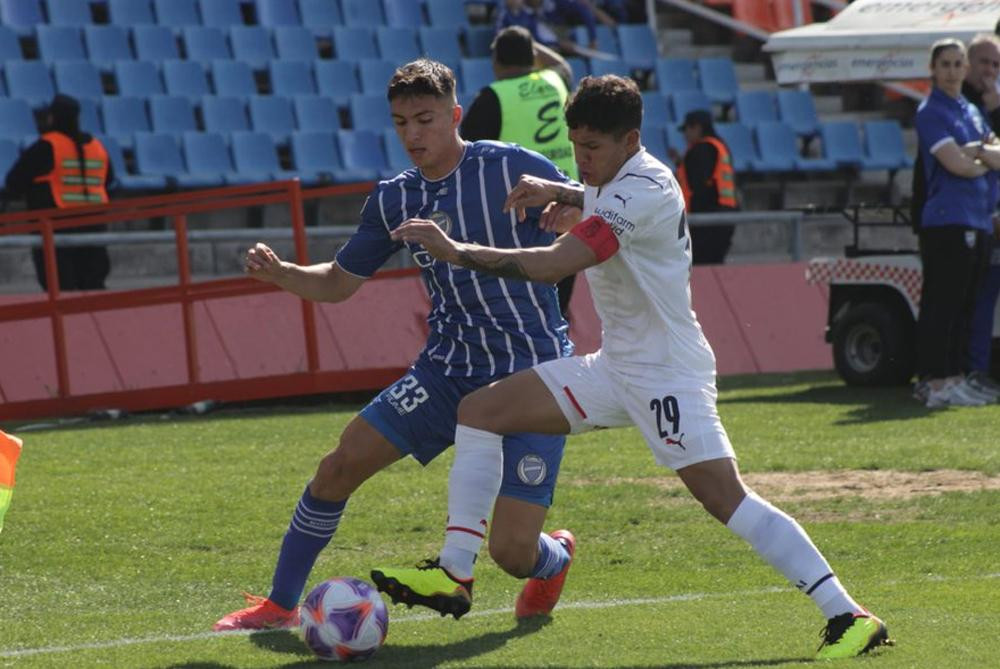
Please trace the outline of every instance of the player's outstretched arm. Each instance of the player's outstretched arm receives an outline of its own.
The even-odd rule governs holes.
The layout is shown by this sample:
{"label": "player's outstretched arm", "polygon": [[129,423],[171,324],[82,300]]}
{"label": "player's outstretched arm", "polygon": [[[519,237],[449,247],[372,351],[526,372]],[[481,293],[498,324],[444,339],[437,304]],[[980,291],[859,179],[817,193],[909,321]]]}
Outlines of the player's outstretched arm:
{"label": "player's outstretched arm", "polygon": [[265,244],[259,243],[247,251],[245,263],[245,272],[251,277],[261,281],[272,283],[291,293],[308,300],[324,302],[339,302],[348,298],[356,292],[365,279],[348,273],[333,262],[304,266],[281,260],[275,252]]}
{"label": "player's outstretched arm", "polygon": [[511,189],[504,203],[503,212],[507,213],[512,209],[516,211],[518,220],[523,222],[526,217],[526,209],[530,207],[542,207],[553,202],[579,208],[583,208],[583,186],[568,184],[552,181],[529,175],[522,175],[518,183]]}

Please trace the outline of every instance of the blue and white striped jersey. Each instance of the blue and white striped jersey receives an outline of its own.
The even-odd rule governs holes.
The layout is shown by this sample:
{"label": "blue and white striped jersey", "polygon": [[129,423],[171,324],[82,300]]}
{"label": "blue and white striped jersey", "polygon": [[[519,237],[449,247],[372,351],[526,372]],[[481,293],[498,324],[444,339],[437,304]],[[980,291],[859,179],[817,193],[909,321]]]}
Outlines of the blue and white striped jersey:
{"label": "blue and white striped jersey", "polygon": [[[514,212],[502,213],[502,204],[523,173],[563,182],[568,179],[544,156],[516,145],[492,141],[465,143],[463,158],[452,173],[434,182],[426,179],[413,167],[390,180],[379,182],[362,209],[360,228],[337,254],[336,261],[344,270],[361,277],[369,277],[404,244],[391,240],[389,232],[411,217],[435,220],[454,239],[499,248],[542,246],[552,243],[555,235],[538,229],[539,209],[529,210],[525,222],[519,223]],[[421,355],[444,365],[447,376],[486,377],[508,374],[545,361],[573,354],[567,325],[560,313],[555,286],[498,278],[434,260],[417,244],[406,244],[420,268],[431,299],[428,341]]]}

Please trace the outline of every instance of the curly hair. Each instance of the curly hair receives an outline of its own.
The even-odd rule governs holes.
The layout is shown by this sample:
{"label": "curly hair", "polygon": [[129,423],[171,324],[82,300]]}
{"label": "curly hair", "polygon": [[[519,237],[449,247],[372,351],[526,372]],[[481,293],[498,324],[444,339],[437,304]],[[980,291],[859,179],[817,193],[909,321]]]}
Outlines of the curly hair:
{"label": "curly hair", "polygon": [[388,85],[387,97],[390,102],[396,98],[418,96],[430,96],[438,98],[454,97],[456,88],[455,76],[451,69],[442,63],[424,58],[400,66],[394,73]]}
{"label": "curly hair", "polygon": [[632,79],[613,75],[605,75],[599,77],[585,76],[568,101],[565,114],[568,126],[572,129],[584,126],[595,131],[612,134],[619,137],[630,130],[640,128],[642,120],[642,98],[637,85]]}

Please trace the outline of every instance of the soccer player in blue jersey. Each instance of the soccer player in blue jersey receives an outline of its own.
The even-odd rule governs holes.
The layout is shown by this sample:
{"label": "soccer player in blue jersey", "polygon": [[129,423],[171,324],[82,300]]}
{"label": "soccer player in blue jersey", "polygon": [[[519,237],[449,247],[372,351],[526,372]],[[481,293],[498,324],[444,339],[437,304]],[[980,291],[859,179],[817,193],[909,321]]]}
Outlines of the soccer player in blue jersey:
{"label": "soccer player in blue jersey", "polygon": [[[213,630],[281,628],[298,624],[298,602],[317,556],[335,534],[350,494],[372,475],[408,454],[424,465],[453,443],[458,402],[472,390],[542,362],[568,356],[573,352],[553,285],[491,277],[436,261],[418,245],[393,241],[389,233],[411,217],[433,220],[455,238],[487,246],[510,248],[545,246],[554,241],[554,234],[539,229],[537,209],[523,222],[502,210],[509,191],[526,174],[565,183],[568,178],[543,156],[514,145],[491,142],[464,143],[457,133],[462,109],[456,104],[454,75],[445,65],[424,58],[398,68],[387,90],[395,128],[415,167],[377,185],[362,209],[359,229],[331,262],[305,267],[281,260],[268,246],[259,243],[247,253],[246,272],[311,301],[339,302],[348,298],[395,252],[406,246],[420,267],[431,301],[428,342],[409,372],[374,399],[346,426],[338,446],[324,457],[299,500],[282,543],[268,598],[248,596],[248,606],[217,621]],[[552,497],[565,437],[518,433],[505,440],[506,468],[490,531],[491,556],[506,571],[517,578],[550,579],[560,587],[572,558],[573,536],[563,529],[548,535],[540,532]],[[469,582],[464,609],[452,611],[457,616],[467,611],[472,592]],[[414,593],[430,604],[436,593]]]}

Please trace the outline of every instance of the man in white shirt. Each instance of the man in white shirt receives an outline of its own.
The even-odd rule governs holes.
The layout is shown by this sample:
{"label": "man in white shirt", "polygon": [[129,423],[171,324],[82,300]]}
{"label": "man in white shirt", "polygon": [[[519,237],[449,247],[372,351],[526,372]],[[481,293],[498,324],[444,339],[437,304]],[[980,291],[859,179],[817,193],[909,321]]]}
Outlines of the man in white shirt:
{"label": "man in white shirt", "polygon": [[[507,211],[523,219],[525,207],[550,205],[540,224],[564,233],[551,246],[528,249],[495,249],[454,241],[435,223],[412,218],[391,233],[397,240],[422,244],[435,259],[498,276],[553,283],[570,273],[585,270],[603,327],[603,348],[594,354],[549,361],[466,395],[459,406],[455,458],[449,481],[449,513],[445,544],[438,558],[415,569],[373,569],[372,580],[395,601],[424,605],[458,617],[471,608],[472,568],[500,482],[502,467],[502,435],[517,431],[562,434],[629,425],[638,426],[659,464],[672,468],[707,511],[748,543],[767,561],[813,599],[828,621],[818,658],[850,657],[889,641],[885,624],[848,596],[828,564],[796,521],[756,495],[742,483],[731,444],[716,411],[715,358],[690,305],[691,246],[680,187],[669,169],[640,147],[642,100],[634,81],[613,76],[585,78],[568,103],[566,115],[584,189],[524,175],[506,198]],[[551,578],[530,578],[517,601],[516,616],[548,615],[557,603],[570,562]],[[571,533],[559,530],[551,535],[573,552],[575,540]],[[490,543],[491,555],[506,550]]]}

